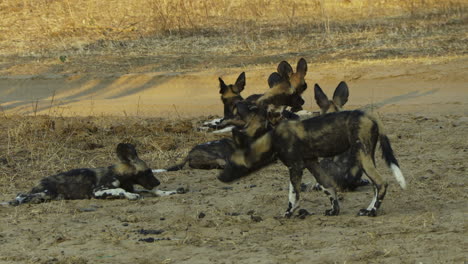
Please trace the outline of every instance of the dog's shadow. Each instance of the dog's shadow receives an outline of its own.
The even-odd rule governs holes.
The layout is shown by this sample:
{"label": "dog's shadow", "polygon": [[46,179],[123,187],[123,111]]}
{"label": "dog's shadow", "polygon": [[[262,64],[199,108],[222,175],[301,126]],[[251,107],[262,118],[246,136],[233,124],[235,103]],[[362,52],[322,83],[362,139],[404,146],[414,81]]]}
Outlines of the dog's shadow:
{"label": "dog's shadow", "polygon": [[385,99],[379,102],[365,105],[366,106],[361,107],[361,109],[365,110],[369,109],[373,109],[373,110],[381,108],[387,105],[388,105],[403,101],[413,99],[430,95],[435,93],[441,89],[437,88],[436,88],[425,92],[415,91]]}

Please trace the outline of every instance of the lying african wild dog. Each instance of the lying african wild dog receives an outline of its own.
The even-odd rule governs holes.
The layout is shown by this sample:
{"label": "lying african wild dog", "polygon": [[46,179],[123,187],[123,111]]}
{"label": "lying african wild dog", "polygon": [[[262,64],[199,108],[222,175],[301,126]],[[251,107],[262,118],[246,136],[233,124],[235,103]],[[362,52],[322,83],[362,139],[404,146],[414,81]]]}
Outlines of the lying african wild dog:
{"label": "lying african wild dog", "polygon": [[[358,187],[369,185],[369,180],[361,179],[363,172],[362,168],[355,170],[351,170],[354,166],[355,159],[352,158],[350,150],[349,150],[341,154],[333,157],[324,158],[320,160],[320,165],[322,169],[334,179],[339,189],[343,191],[348,190],[352,191]],[[315,99],[317,104],[320,108],[322,114],[337,112],[342,111],[342,108],[348,100],[349,94],[349,90],[346,82],[342,81],[336,88],[333,95],[332,100],[329,100],[327,96],[318,84],[315,84],[314,89]],[[320,186],[315,186],[314,189],[320,189]]]}
{"label": "lying african wild dog", "polygon": [[[120,162],[114,165],[108,167],[76,169],[43,178],[38,185],[34,187],[31,191],[25,194],[20,194],[12,201],[8,203],[14,206],[25,203],[39,203],[52,200],[69,199],[90,199],[88,198],[125,197],[131,200],[137,199],[141,196],[134,192],[133,184],[138,184],[149,190],[151,190],[160,184],[159,180],[155,178],[151,170],[144,161],[138,157],[135,147],[131,144],[119,143],[116,150]],[[165,195],[177,193],[154,190],[153,193],[157,195]]]}
{"label": "lying african wild dog", "polygon": [[223,182],[230,182],[245,176],[271,163],[276,158],[280,159],[289,169],[290,177],[289,203],[285,215],[289,218],[299,206],[300,188],[304,168],[308,169],[313,175],[323,190],[329,197],[332,207],[324,213],[328,215],[338,215],[340,210],[336,194],[336,185],[333,179],[324,172],[318,161],[318,157],[332,157],[350,150],[352,156],[356,161],[352,171],[362,169],[373,183],[374,189],[374,196],[368,208],[359,210],[359,215],[376,216],[387,190],[387,182],[382,179],[375,167],[374,158],[377,141],[380,141],[383,157],[402,188],[406,187],[405,180],[399,168],[388,138],[383,131],[383,127],[377,118],[365,112],[357,110],[331,113],[301,121],[283,121],[272,130],[251,143],[242,143],[242,137],[235,141],[239,143],[224,170],[217,178]]}
{"label": "lying african wild dog", "polygon": [[240,93],[244,90],[246,83],[245,72],[242,72],[238,77],[235,83],[227,86],[221,77],[218,78],[220,83],[220,89],[221,99],[223,103],[224,107],[224,115],[223,119],[231,119],[235,117],[234,109],[237,102],[244,100]]}
{"label": "lying african wild dog", "polygon": [[[158,173],[168,171],[177,171],[183,169],[188,162],[189,167],[195,169],[223,169],[230,157],[234,151],[235,145],[232,139],[228,138],[218,140],[211,141],[197,145],[190,150],[186,158],[180,163],[165,169],[152,170],[154,173]],[[252,141],[264,134],[272,128],[265,118],[267,114],[259,112],[266,110],[253,104],[249,104],[245,102],[238,102],[236,108],[241,120],[245,123],[244,134],[248,139]]]}

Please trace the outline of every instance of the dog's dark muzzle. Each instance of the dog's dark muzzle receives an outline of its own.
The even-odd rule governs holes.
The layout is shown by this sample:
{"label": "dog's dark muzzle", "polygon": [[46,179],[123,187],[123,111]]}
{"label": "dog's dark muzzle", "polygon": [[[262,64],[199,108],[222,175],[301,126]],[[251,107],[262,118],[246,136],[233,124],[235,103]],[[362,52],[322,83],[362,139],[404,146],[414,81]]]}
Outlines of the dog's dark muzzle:
{"label": "dog's dark muzzle", "polygon": [[149,169],[142,172],[138,173],[137,177],[137,181],[139,185],[143,186],[145,188],[150,190],[159,185],[160,185],[160,181],[154,176],[151,169]]}

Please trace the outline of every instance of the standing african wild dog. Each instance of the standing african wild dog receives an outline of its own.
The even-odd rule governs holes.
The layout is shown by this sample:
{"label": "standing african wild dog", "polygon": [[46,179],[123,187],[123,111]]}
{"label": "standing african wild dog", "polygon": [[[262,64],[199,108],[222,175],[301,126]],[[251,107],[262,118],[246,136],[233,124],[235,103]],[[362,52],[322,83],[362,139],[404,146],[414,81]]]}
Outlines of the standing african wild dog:
{"label": "standing african wild dog", "polygon": [[318,163],[318,157],[332,157],[350,150],[352,155],[356,160],[355,166],[351,170],[362,169],[373,183],[374,189],[374,196],[368,208],[359,210],[359,215],[375,216],[383,200],[387,190],[387,182],[383,180],[375,168],[374,159],[376,144],[380,141],[383,157],[402,188],[406,187],[405,180],[400,170],[389,141],[378,118],[364,112],[356,110],[331,113],[301,121],[284,121],[269,132],[262,136],[252,143],[236,149],[222,173],[217,178],[224,182],[231,182],[267,165],[277,156],[289,169],[290,177],[289,203],[285,215],[290,217],[299,206],[300,191],[303,169],[307,168],[314,176],[324,192],[329,196],[332,207],[324,213],[328,215],[339,215],[339,205],[336,194],[336,185],[333,179],[326,174]]}
{"label": "standing african wild dog", "polygon": [[[120,162],[109,167],[76,169],[43,178],[38,185],[29,192],[25,194],[20,194],[12,201],[8,203],[11,205],[18,205],[24,203],[38,203],[52,200],[67,199],[83,199],[113,197],[125,197],[132,200],[139,198],[139,194],[134,193],[134,184],[140,185],[150,190],[159,185],[160,183],[154,176],[151,170],[144,161],[138,157],[135,147],[131,144],[120,143],[117,147],[116,152]],[[166,195],[176,193],[154,190],[153,193],[157,195]]]}
{"label": "standing african wild dog", "polygon": [[[369,181],[361,179],[363,172],[362,168],[355,170],[351,170],[354,166],[355,159],[351,155],[350,149],[347,151],[334,157],[324,158],[320,160],[320,165],[324,171],[332,177],[340,190],[353,190],[358,187],[368,185]],[[318,84],[315,84],[314,89],[315,99],[317,104],[320,108],[322,114],[337,112],[341,111],[343,106],[345,105],[348,100],[349,94],[349,90],[346,82],[342,81],[335,89],[332,100],[329,100],[327,96],[323,91]],[[320,189],[317,185],[314,189]]]}

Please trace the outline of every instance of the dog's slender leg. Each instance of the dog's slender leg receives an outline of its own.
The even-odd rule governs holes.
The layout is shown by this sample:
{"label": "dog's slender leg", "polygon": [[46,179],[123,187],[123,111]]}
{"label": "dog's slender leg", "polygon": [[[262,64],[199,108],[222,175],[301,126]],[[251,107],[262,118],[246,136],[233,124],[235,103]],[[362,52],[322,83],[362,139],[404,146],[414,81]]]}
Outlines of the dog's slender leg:
{"label": "dog's slender leg", "polygon": [[367,209],[361,209],[357,215],[364,216],[377,216],[377,211],[381,204],[385,196],[387,189],[388,184],[384,181],[382,179],[375,167],[371,157],[362,150],[358,151],[358,157],[362,165],[363,170],[372,182],[374,187],[374,195],[372,200]]}
{"label": "dog's slender leg", "polygon": [[302,179],[303,167],[304,166],[294,165],[289,168],[290,176],[289,196],[289,200],[288,207],[285,213],[286,218],[287,217],[291,217],[295,210],[299,207],[300,201],[300,187]]}
{"label": "dog's slender leg", "polygon": [[169,191],[157,190],[157,189],[155,190],[151,190],[150,192],[157,196],[166,196],[176,194],[179,192],[177,190]]}
{"label": "dog's slender leg", "polygon": [[331,209],[325,210],[325,215],[331,216],[338,215],[340,210],[339,203],[337,197],[336,188],[332,178],[326,174],[320,166],[316,160],[314,161],[308,161],[306,164],[307,169],[313,174],[316,179],[318,183],[318,187],[328,196],[331,204]]}
{"label": "dog's slender leg", "polygon": [[98,190],[94,192],[94,196],[97,198],[113,197],[117,198],[124,197],[130,200],[135,200],[141,197],[139,196],[141,195],[134,193],[128,192],[125,190],[121,188],[113,188],[115,189],[110,189]]}

